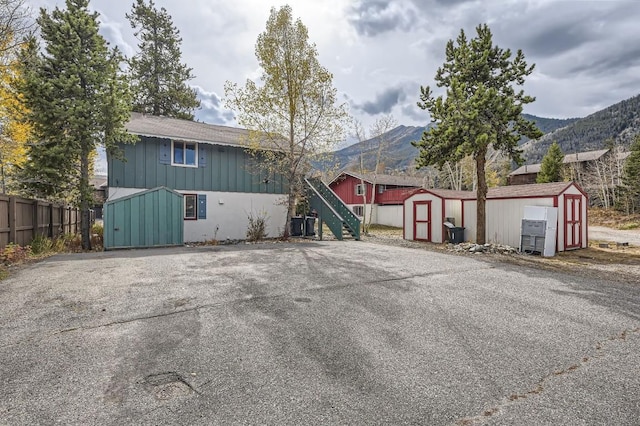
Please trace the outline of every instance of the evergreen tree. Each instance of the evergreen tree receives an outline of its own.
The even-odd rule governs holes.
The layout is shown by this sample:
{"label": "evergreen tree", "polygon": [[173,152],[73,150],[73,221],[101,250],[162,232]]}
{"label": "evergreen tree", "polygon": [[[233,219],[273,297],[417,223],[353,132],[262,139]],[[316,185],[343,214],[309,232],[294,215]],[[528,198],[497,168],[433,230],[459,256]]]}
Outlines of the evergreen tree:
{"label": "evergreen tree", "polygon": [[623,178],[622,181],[622,189],[620,199],[620,208],[628,214],[634,213],[640,209],[640,135],[637,135],[630,148],[630,154],[625,161]]}
{"label": "evergreen tree", "polygon": [[152,0],[147,4],[142,0],[138,0],[134,3],[131,13],[126,15],[132,27],[136,30],[135,35],[141,40],[139,46],[140,52],[129,61],[134,97],[134,111],[148,114],[193,120],[193,111],[200,107],[200,102],[197,98],[195,90],[189,87],[186,82],[194,78],[192,74],[192,69],[180,63],[181,56],[180,45],[182,41],[177,28],[173,25],[171,17],[164,8],[157,10]]}
{"label": "evergreen tree", "polygon": [[540,171],[537,177],[537,183],[559,182],[563,180],[564,155],[559,145],[554,141],[543,158]]}
{"label": "evergreen tree", "polygon": [[127,134],[124,126],[129,117],[130,105],[127,82],[119,72],[119,66],[123,59],[117,50],[110,50],[104,38],[99,34],[98,14],[88,12],[88,0],[66,0],[66,9],[56,8],[50,14],[43,8],[37,20],[46,52],[40,52],[36,41],[31,39],[21,58],[23,81],[20,87],[28,111],[26,115],[33,128],[35,142],[29,145],[28,154],[29,159],[23,171],[23,182],[26,191],[37,197],[69,200],[78,204],[82,212],[81,229],[83,248],[90,249],[90,221],[89,210],[93,200],[93,188],[89,185],[96,145],[103,144],[112,154],[116,149],[114,141],[133,142],[132,137]]}
{"label": "evergreen tree", "polygon": [[543,135],[533,122],[526,120],[522,115],[523,105],[533,102],[535,98],[525,95],[522,90],[516,92],[513,86],[524,84],[524,78],[533,71],[533,65],[528,67],[522,51],[518,50],[515,58],[511,60],[511,51],[494,46],[490,29],[486,24],[476,27],[477,37],[468,41],[462,29],[456,41],[450,40],[446,47],[446,62],[437,71],[435,78],[438,87],[446,87],[446,96],[435,97],[429,87],[421,87],[419,107],[428,110],[435,125],[424,132],[421,141],[412,143],[420,150],[416,163],[418,168],[436,164],[441,168],[448,161],[458,161],[470,154],[476,162],[477,192],[477,228],[476,243],[485,243],[485,214],[486,196],[488,188],[485,174],[486,158],[489,147],[502,152],[518,163],[522,164],[521,151],[518,147],[518,142],[522,136],[537,138]]}
{"label": "evergreen tree", "polygon": [[262,85],[257,85],[253,80],[247,80],[244,89],[229,81],[225,85],[226,106],[238,112],[238,122],[252,131],[249,146],[251,152],[262,157],[267,172],[281,174],[286,180],[288,191],[287,215],[283,237],[288,237],[291,218],[295,210],[296,199],[303,194],[303,178],[309,169],[309,160],[324,152],[329,152],[336,143],[343,140],[347,116],[346,104],[337,104],[337,92],[332,83],[333,75],[319,63],[317,50],[314,44],[309,44],[308,31],[300,19],[293,21],[291,7],[286,5],[278,9],[272,8],[265,32],[259,35],[256,45],[256,55],[262,71]]}

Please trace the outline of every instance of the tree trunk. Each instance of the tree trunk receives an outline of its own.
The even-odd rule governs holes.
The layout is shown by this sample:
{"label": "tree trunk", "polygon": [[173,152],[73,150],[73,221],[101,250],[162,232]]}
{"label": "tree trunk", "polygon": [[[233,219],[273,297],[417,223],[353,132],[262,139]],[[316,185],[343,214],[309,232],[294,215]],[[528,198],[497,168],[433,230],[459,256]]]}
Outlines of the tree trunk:
{"label": "tree trunk", "polygon": [[90,154],[89,143],[85,141],[82,145],[80,163],[80,199],[81,221],[81,230],[82,248],[85,250],[91,250],[91,232],[90,209],[93,196],[93,191],[89,184],[89,166]]}
{"label": "tree trunk", "polygon": [[4,168],[4,164],[3,162],[0,166],[1,167],[2,185],[2,194],[6,194],[5,176]]}
{"label": "tree trunk", "polygon": [[291,234],[291,230],[292,218],[295,214],[296,200],[297,196],[302,193],[301,180],[299,176],[297,176],[296,169],[292,167],[287,171],[287,179],[289,186],[287,200],[287,209],[285,225],[282,235],[283,240],[288,240]]}
{"label": "tree trunk", "polygon": [[[362,233],[366,235],[368,231],[367,224],[366,225],[367,213],[367,186],[364,181],[362,177],[361,176],[360,183],[361,187],[363,190],[362,196],[363,204],[362,220],[361,225],[361,229]],[[362,166],[361,168],[361,174],[365,173],[362,170]]]}
{"label": "tree trunk", "polygon": [[476,152],[475,158],[477,186],[477,208],[476,241],[477,244],[485,244],[486,240],[486,204],[487,186],[485,173],[486,155],[487,150],[486,146]]}
{"label": "tree trunk", "polygon": [[291,190],[288,196],[287,207],[287,212],[286,216],[285,227],[282,236],[283,240],[288,240],[290,235],[291,223],[291,218],[293,217],[293,213],[295,208],[295,196]]}
{"label": "tree trunk", "polygon": [[370,208],[369,215],[367,223],[367,233],[369,229],[370,229],[372,221],[373,211],[373,206],[376,205],[377,187],[376,180],[377,182],[377,176],[378,175],[374,174],[374,178],[372,184],[372,193],[370,201]]}

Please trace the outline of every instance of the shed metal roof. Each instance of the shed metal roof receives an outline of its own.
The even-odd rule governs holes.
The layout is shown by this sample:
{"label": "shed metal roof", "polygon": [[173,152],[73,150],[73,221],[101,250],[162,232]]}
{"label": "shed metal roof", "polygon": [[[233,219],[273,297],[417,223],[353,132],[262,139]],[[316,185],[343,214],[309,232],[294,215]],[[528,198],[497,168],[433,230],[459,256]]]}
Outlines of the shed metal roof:
{"label": "shed metal roof", "polygon": [[496,187],[488,189],[487,199],[505,198],[518,198],[539,197],[556,196],[562,193],[570,186],[576,184],[572,182],[554,182],[550,183],[533,184],[523,185],[517,185]]}
{"label": "shed metal roof", "polygon": [[[573,182],[554,182],[550,183],[534,184],[504,186],[489,188],[486,199],[530,198],[558,196],[571,186],[575,186],[580,192],[584,194],[581,188]],[[407,195],[405,199],[416,193],[431,193],[441,198],[446,199],[475,200],[477,199],[475,191],[459,191],[443,189],[424,189]]]}
{"label": "shed metal roof", "polygon": [[468,200],[476,199],[476,193],[473,191],[462,191],[442,189],[428,189],[427,191],[432,193],[442,198],[447,199],[470,199]]}

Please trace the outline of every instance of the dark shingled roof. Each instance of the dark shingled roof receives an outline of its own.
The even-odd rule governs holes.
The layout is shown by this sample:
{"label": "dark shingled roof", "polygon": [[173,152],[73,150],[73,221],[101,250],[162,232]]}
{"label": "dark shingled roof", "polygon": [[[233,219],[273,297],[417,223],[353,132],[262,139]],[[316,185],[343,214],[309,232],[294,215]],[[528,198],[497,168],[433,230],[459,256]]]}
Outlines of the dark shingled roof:
{"label": "dark shingled roof", "polygon": [[531,174],[535,174],[539,173],[541,168],[541,164],[531,164],[529,165],[524,165],[515,170],[509,174],[511,176],[516,175]]}
{"label": "dark shingled roof", "polygon": [[[380,174],[376,175],[370,174],[361,174],[353,172],[344,172],[340,174],[350,175],[358,179],[362,179],[366,182],[371,183],[375,180],[377,185],[403,186],[404,187],[414,187],[419,188],[423,186],[424,182],[424,178],[422,177],[395,175],[390,175]],[[334,181],[339,180],[340,175],[333,180]]]}
{"label": "dark shingled roof", "polygon": [[128,132],[136,135],[163,138],[176,139],[186,141],[216,144],[244,146],[244,141],[248,140],[248,131],[245,129],[241,129],[224,126],[203,123],[186,120],[165,117],[148,115],[134,112],[126,126]]}
{"label": "dark shingled roof", "polygon": [[[245,129],[205,123],[173,118],[143,114],[133,112],[129,121],[126,125],[126,128],[129,133],[141,136],[153,137],[218,145],[249,147],[250,130]],[[265,141],[260,144],[266,149],[279,149],[274,145]]]}
{"label": "dark shingled roof", "polygon": [[[588,161],[594,161],[599,159],[609,151],[607,148],[603,150],[589,151],[570,154],[565,155],[563,161],[564,164],[585,162]],[[541,164],[531,164],[529,165],[524,165],[513,171],[509,175],[511,176],[516,175],[531,174],[535,174],[539,173],[541,168]]]}

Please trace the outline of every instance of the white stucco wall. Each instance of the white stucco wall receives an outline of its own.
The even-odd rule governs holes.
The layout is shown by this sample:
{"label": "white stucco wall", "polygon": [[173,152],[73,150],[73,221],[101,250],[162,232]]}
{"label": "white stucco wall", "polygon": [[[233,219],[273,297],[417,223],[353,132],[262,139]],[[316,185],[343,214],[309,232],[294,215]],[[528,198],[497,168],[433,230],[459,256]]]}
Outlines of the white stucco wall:
{"label": "white stucco wall", "polygon": [[[372,205],[368,203],[365,212],[367,221],[369,221],[369,218],[371,217],[371,223],[376,223],[375,220],[376,220],[375,215],[375,210],[372,209]],[[354,207],[358,206],[362,206],[362,204],[345,204],[350,211],[355,214]],[[364,220],[363,219],[363,216],[357,216],[360,221]],[[373,213],[373,218],[369,215],[372,215]]]}
{"label": "white stucco wall", "polygon": [[[285,224],[286,214],[286,204],[282,202],[285,197],[281,194],[264,194],[202,191],[176,191],[181,193],[194,194],[205,194],[207,202],[206,219],[190,220],[184,220],[184,242],[200,242],[213,239],[221,240],[230,239],[246,239],[246,234],[249,214],[258,215],[263,213],[267,216],[266,225],[267,237],[278,237],[282,232]],[[108,201],[144,191],[146,189],[120,188],[109,188]]]}

